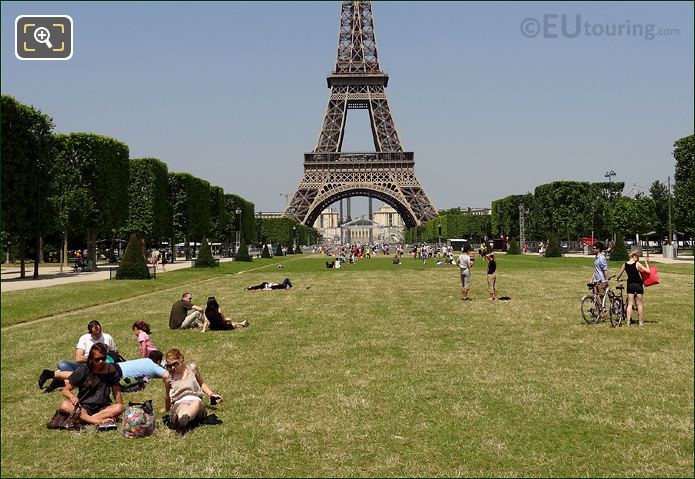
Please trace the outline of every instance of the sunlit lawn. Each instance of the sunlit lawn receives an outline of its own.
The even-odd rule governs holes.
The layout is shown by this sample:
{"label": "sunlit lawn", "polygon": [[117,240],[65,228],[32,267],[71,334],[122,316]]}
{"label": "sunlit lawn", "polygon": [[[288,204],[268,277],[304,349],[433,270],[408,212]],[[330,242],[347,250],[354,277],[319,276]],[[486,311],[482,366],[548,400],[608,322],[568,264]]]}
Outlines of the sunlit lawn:
{"label": "sunlit lawn", "polygon": [[[499,291],[512,301],[489,303],[482,260],[475,264],[471,302],[461,302],[457,268],[404,259],[404,265],[392,265],[389,257],[364,260],[343,270],[325,270],[325,257],[283,257],[284,269],[276,268],[278,260],[224,266],[222,270],[171,272],[151,282],[102,282],[2,294],[2,476],[693,476],[693,266],[659,265],[662,284],[645,291],[646,325],[613,330],[609,324],[585,325],[577,308],[593,264],[589,258],[502,257],[497,258]],[[42,394],[35,383],[41,370],[72,354],[78,337],[91,319],[99,320],[127,358],[137,357],[131,323],[142,318],[153,326],[152,338],[162,351],[175,346],[199,366],[207,382],[227,400],[215,411],[225,424],[198,428],[182,439],[164,427],[148,439],[127,440],[114,433],[48,431],[44,425],[59,404],[60,393]],[[236,321],[249,319],[251,328],[229,332],[170,331],[167,326],[170,305],[189,289],[198,305],[212,294]],[[281,281],[287,275],[296,286],[292,291],[246,292],[243,287],[265,280]],[[154,399],[157,410],[163,406],[163,387],[157,382],[138,394],[125,394],[126,400]]]}

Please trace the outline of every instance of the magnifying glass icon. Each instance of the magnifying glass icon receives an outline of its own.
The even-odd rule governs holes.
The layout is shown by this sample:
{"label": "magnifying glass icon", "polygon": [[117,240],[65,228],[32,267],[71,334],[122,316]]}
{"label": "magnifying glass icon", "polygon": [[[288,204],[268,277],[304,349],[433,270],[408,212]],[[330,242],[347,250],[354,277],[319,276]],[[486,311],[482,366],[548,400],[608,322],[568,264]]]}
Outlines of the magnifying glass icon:
{"label": "magnifying glass icon", "polygon": [[35,40],[39,43],[44,43],[50,49],[52,49],[52,45],[50,41],[50,31],[44,27],[40,27],[35,30],[33,35]]}

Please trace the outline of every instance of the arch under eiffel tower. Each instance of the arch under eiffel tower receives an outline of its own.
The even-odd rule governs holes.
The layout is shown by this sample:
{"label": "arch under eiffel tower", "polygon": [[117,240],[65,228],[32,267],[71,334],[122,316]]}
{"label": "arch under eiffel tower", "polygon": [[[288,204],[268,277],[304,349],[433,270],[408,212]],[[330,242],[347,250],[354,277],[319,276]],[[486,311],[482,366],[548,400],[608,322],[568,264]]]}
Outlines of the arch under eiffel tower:
{"label": "arch under eiffel tower", "polygon": [[[322,128],[314,152],[304,154],[304,174],[293,197],[283,214],[311,226],[323,210],[336,201],[354,196],[365,196],[383,201],[395,208],[408,228],[437,217],[437,212],[416,177],[414,170],[414,153],[403,151],[385,92],[389,77],[381,71],[378,60],[371,3],[367,1],[343,1],[341,7],[338,47],[335,71],[327,78],[330,95]],[[348,109],[368,109],[376,152],[345,153],[341,151],[345,127],[346,115]]]}

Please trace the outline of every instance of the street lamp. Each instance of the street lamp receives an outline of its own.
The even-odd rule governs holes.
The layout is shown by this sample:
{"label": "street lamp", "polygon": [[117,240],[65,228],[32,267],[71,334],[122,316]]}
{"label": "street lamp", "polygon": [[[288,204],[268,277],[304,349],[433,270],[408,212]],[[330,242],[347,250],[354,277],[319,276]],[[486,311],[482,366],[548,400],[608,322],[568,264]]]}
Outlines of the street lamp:
{"label": "street lamp", "polygon": [[442,226],[440,221],[438,224],[438,245],[441,250],[441,236]]}
{"label": "street lamp", "polygon": [[240,245],[240,220],[241,208],[236,206],[235,213],[237,217],[236,237],[235,244],[235,255],[238,250]]}
{"label": "street lamp", "polygon": [[297,252],[296,251],[296,225],[293,225],[292,229],[293,231],[293,251]]}
{"label": "street lamp", "polygon": [[604,176],[604,177],[608,178],[608,182],[611,183],[612,177],[615,176],[616,176],[616,174],[614,170],[609,170],[608,172],[607,170]]}

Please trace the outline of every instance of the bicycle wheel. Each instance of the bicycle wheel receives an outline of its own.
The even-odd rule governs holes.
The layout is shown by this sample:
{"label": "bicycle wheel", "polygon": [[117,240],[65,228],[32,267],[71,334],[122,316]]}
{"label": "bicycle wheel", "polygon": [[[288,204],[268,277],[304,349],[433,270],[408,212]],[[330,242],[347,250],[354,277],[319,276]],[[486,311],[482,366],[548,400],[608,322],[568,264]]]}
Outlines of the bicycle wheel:
{"label": "bicycle wheel", "polygon": [[612,327],[619,327],[624,320],[625,314],[624,308],[622,302],[619,298],[615,298],[611,301],[610,310],[610,319]]}
{"label": "bicycle wheel", "polygon": [[596,308],[594,300],[594,294],[583,296],[580,302],[580,308],[582,316],[586,323],[590,324],[594,324],[600,321],[601,317],[600,310]]}

